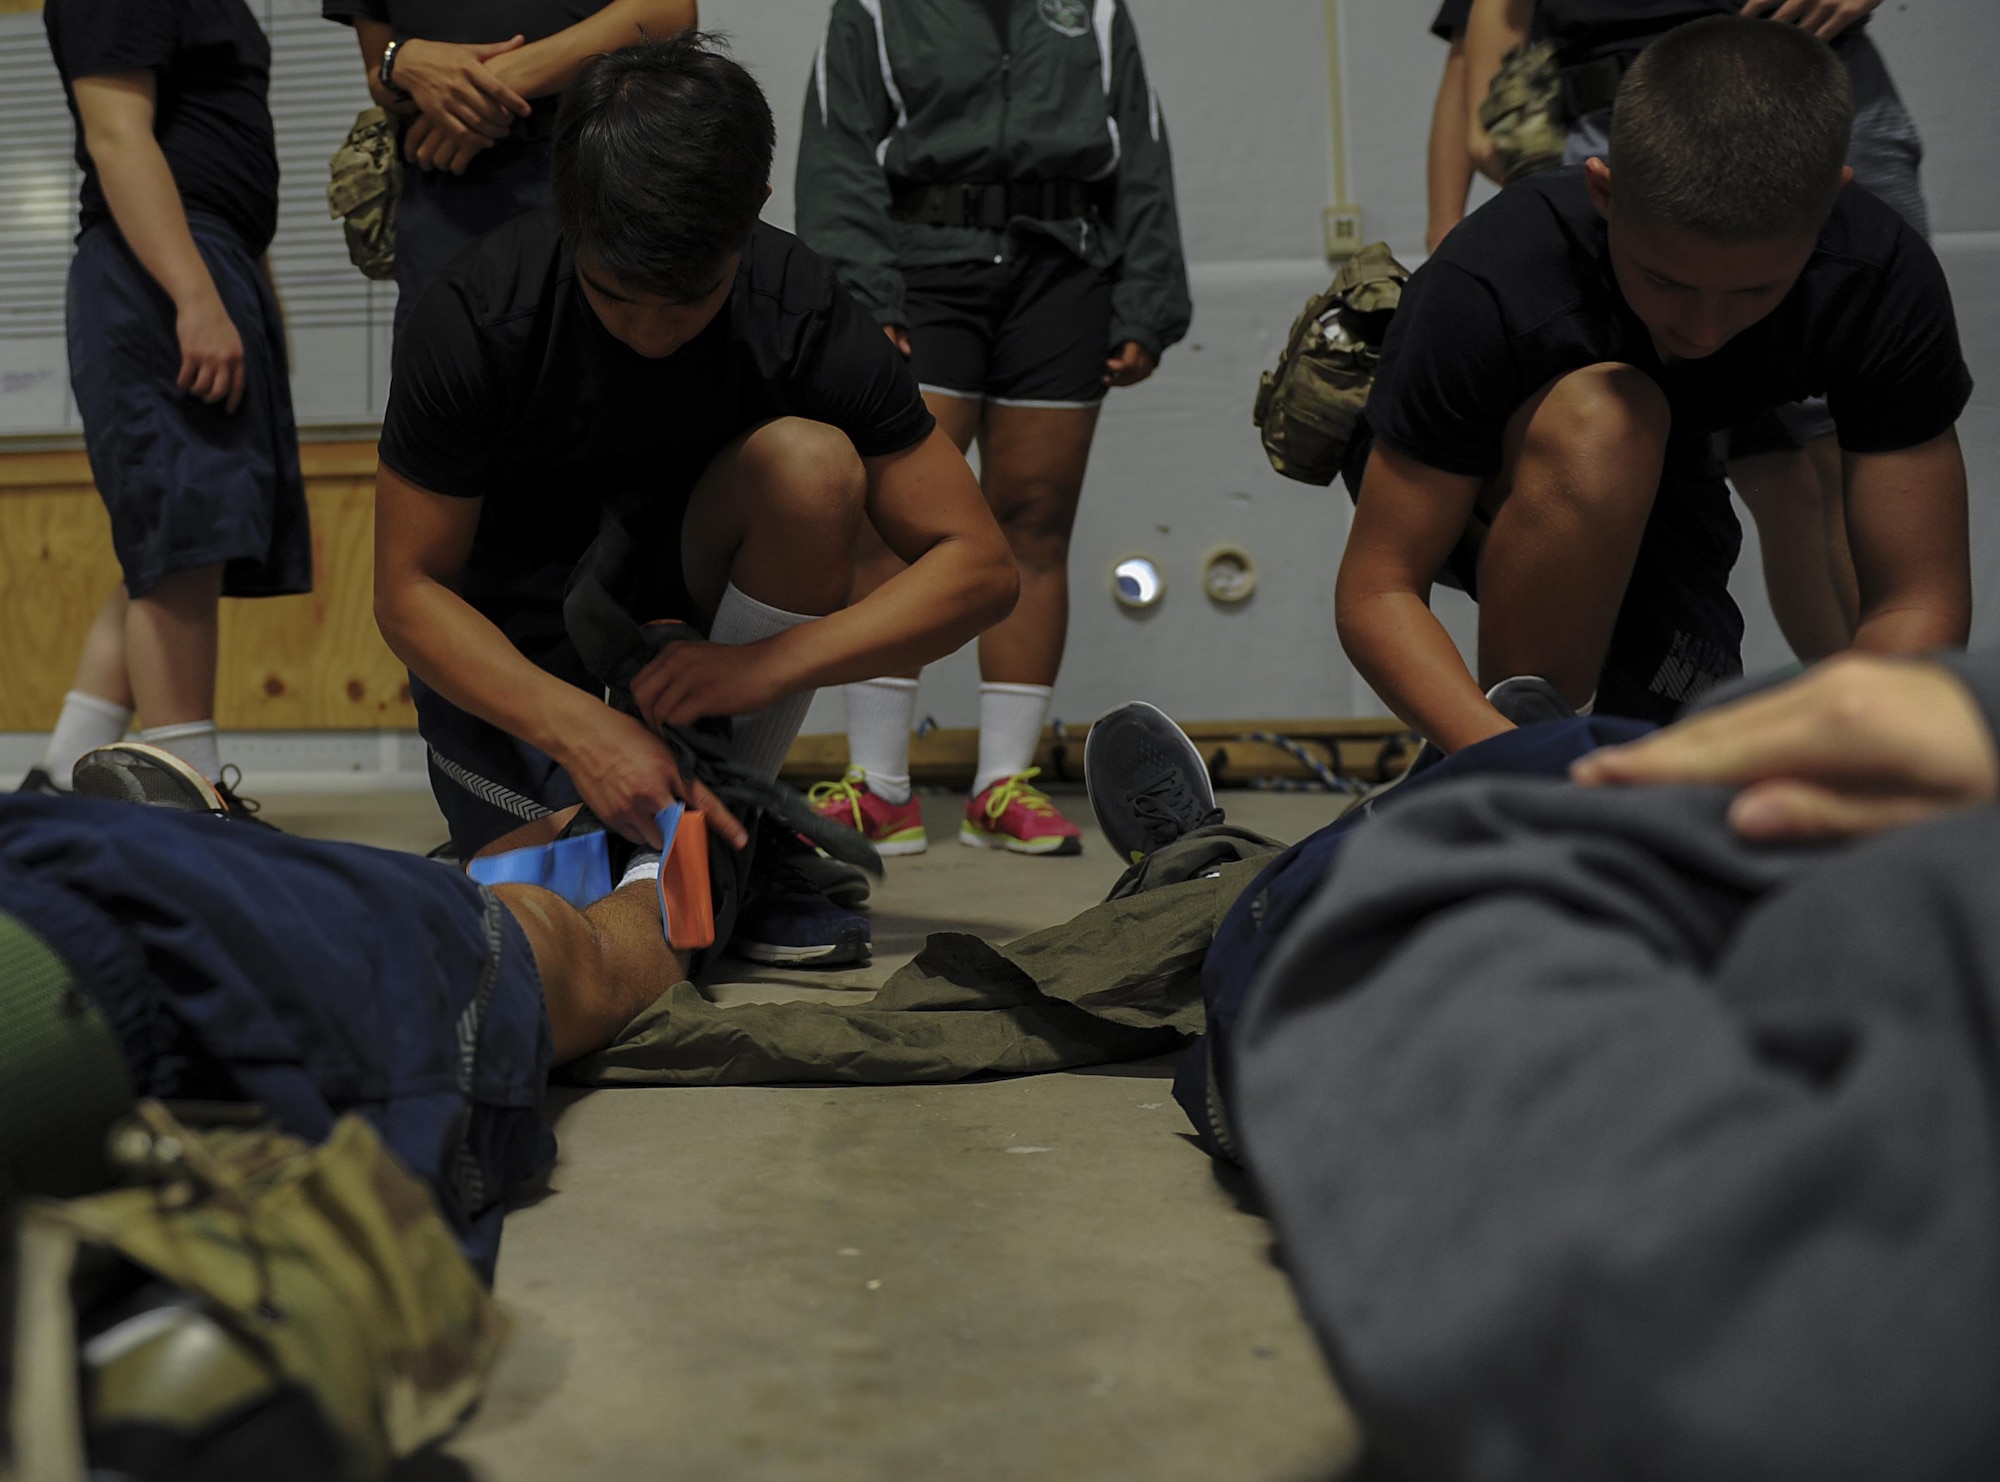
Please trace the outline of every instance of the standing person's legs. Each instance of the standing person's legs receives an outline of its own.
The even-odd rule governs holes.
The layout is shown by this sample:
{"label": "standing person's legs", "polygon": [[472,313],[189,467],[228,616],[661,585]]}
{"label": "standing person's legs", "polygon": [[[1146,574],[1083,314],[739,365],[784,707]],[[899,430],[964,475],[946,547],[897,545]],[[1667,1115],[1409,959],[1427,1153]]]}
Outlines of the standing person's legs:
{"label": "standing person's legs", "polygon": [[131,722],[135,708],[124,655],[128,600],[122,584],[111,591],[88,630],[74,679],[40,762],[22,783],[22,791],[71,791],[75,763],[88,752],[122,739]]}

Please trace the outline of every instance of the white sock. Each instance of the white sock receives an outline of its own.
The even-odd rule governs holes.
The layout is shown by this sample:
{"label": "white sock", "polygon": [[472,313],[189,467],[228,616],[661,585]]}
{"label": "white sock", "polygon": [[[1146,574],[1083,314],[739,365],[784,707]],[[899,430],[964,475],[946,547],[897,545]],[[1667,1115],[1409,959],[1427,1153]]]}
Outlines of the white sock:
{"label": "white sock", "polygon": [[632,856],[625,871],[615,888],[620,889],[637,881],[656,881],[660,875],[663,857],[659,851],[642,850]]}
{"label": "white sock", "polygon": [[1032,767],[1053,690],[1048,686],[991,682],[982,682],[980,689],[980,721],[977,772],[971,789],[974,797],[998,781]]}
{"label": "white sock", "polygon": [[81,691],[72,690],[66,694],[62,709],[45,751],[42,765],[58,789],[71,791],[73,766],[88,752],[120,740],[126,733],[133,715],[130,708]]}
{"label": "white sock", "polygon": [[910,739],[919,684],[917,680],[893,677],[848,684],[844,687],[850,766],[863,770],[870,791],[896,806],[908,803],[912,790],[909,768]]}
{"label": "white sock", "polygon": [[139,737],[141,741],[170,752],[198,771],[211,783],[220,782],[221,775],[216,724],[213,719],[140,730]]}
{"label": "white sock", "polygon": [[[732,718],[735,750],[738,760],[765,776],[775,778],[801,728],[815,691],[807,690],[782,699],[764,711]],[[744,644],[759,641],[814,619],[813,615],[785,612],[746,595],[731,583],[726,587],[708,637],[715,643]]]}

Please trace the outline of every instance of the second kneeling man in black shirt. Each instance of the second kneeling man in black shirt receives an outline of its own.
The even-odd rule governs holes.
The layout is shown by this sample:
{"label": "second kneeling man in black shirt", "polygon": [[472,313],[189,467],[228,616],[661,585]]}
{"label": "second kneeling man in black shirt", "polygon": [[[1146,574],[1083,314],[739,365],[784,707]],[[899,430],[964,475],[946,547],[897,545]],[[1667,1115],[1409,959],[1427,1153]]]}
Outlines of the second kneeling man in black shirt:
{"label": "second kneeling man in black shirt", "polygon": [[[1544,173],[1511,188],[1455,229],[1409,284],[1390,331],[1348,474],[1358,504],[1338,582],[1337,621],[1345,650],[1390,708],[1448,751],[1508,728],[1480,688],[1522,673],[1549,679],[1573,705],[1664,721],[1702,689],[1740,671],[1741,620],[1726,587],[1741,539],[1712,446],[1713,434],[1792,400],[1826,396],[1846,465],[1847,526],[1861,597],[1854,647],[1889,654],[1962,646],[1971,620],[1965,472],[1953,425],[1971,393],[1943,273],[1925,241],[1891,209],[1849,181],[1850,91],[1842,66],[1825,44],[1781,23],[1724,17],[1687,24],[1653,43],[1627,72],[1615,106],[1610,160]],[[1477,684],[1425,602],[1434,579],[1460,584],[1481,603]]]}
{"label": "second kneeling man in black shirt", "polygon": [[[565,584],[584,558],[633,619],[687,621],[709,641],[671,643],[631,684],[646,723],[685,726],[702,717],[732,716],[738,758],[775,776],[815,688],[914,666],[945,655],[1009,612],[1018,587],[1013,560],[963,456],[935,426],[901,357],[820,260],[789,235],[759,222],[774,144],[770,109],[748,73],[692,35],[626,48],[588,63],[565,93],[554,140],[556,211],[525,216],[473,244],[422,295],[399,341],[377,484],[376,610],[385,638],[409,666],[436,794],[461,856],[547,841],[582,802],[610,829],[658,847],[657,813],[679,799],[704,802],[650,725],[610,708],[564,627]],[[763,960],[834,965],[866,951],[865,923],[805,894],[791,876],[745,906],[736,945]],[[847,607],[854,539],[866,519],[910,568],[864,601]]]}

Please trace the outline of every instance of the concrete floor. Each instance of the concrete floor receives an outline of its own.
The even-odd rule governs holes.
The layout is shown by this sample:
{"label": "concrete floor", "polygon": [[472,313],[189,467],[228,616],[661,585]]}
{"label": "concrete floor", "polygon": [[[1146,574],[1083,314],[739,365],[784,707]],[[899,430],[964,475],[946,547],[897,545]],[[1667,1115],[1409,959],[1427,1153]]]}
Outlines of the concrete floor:
{"label": "concrete floor", "polygon": [[[497,1281],[516,1333],[481,1412],[442,1455],[410,1468],[412,1477],[511,1479],[1179,1479],[1292,1482],[1335,1477],[1354,1454],[1355,1433],[1273,1259],[1269,1231],[1191,1143],[1163,1061],[956,1086],[643,1089],[556,1093],[551,1100],[562,1154],[544,1193],[510,1215]],[[1026,859],[956,845],[957,799],[926,797],[932,851],[890,864],[873,904],[876,962],[862,972],[807,975],[738,964],[712,992],[719,1001],[831,995],[856,1002],[940,927],[1006,938],[1067,918],[1102,897],[1118,866],[1093,830],[1079,859]],[[404,848],[427,848],[444,834],[427,796],[266,797],[267,816],[289,829]],[[1326,796],[1230,793],[1231,819],[1290,840],[1336,813]],[[1090,816],[1080,792],[1059,799],[1080,824]]]}

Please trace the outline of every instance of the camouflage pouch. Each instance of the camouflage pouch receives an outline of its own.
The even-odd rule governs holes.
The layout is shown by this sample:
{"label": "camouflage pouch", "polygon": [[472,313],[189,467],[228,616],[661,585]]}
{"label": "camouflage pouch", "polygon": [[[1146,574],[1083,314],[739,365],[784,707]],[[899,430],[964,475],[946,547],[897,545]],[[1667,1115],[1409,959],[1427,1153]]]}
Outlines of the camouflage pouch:
{"label": "camouflage pouch", "polygon": [[369,279],[384,280],[393,277],[395,249],[395,210],[401,187],[400,120],[378,107],[363,111],[330,161],[331,177],[327,193],[330,218],[342,219],[350,259]]}
{"label": "camouflage pouch", "polygon": [[1567,123],[1554,42],[1538,40],[1510,49],[1479,108],[1479,121],[1492,141],[1507,183],[1561,164],[1566,139]]}
{"label": "camouflage pouch", "polygon": [[171,1473],[176,1476],[251,1475],[360,1482],[385,1475],[392,1462],[450,1434],[477,1398],[504,1339],[504,1320],[422,1185],[395,1162],[366,1121],[347,1116],[319,1146],[252,1126],[193,1131],[156,1102],[143,1102],[111,1133],[112,1158],[135,1183],[81,1199],[19,1201],[15,1326],[14,1463],[21,1478]]}
{"label": "camouflage pouch", "polygon": [[1293,325],[1277,366],[1262,376],[1252,415],[1274,469],[1288,478],[1322,486],[1330,484],[1339,471],[1371,387],[1383,339],[1409,273],[1380,242],[1368,245],[1340,268],[1328,290],[1312,298]]}

